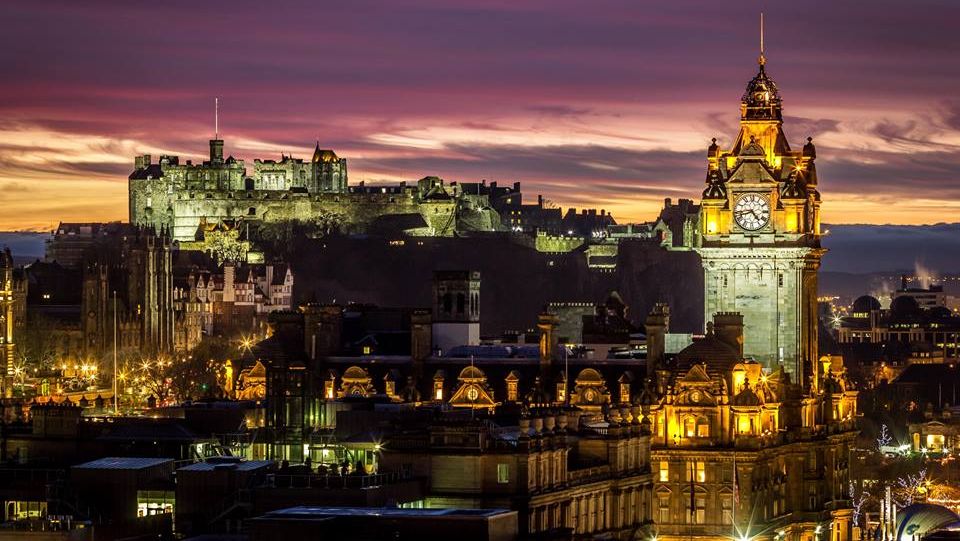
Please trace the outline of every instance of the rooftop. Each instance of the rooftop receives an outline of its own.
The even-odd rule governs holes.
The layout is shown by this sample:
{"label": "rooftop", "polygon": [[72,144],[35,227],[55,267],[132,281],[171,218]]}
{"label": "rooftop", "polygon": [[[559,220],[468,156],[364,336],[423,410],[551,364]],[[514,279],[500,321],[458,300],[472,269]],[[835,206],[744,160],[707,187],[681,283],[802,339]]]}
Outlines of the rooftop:
{"label": "rooftop", "polygon": [[124,457],[108,457],[73,466],[73,469],[104,470],[138,470],[150,468],[160,465],[174,462],[174,459],[164,458]]}
{"label": "rooftop", "polygon": [[230,469],[236,471],[252,471],[272,466],[275,462],[268,460],[234,460],[208,459],[207,461],[194,463],[179,469],[178,471],[211,471],[223,469]]}
{"label": "rooftop", "polygon": [[388,517],[392,518],[411,517],[426,517],[437,518],[448,517],[452,518],[459,517],[492,517],[513,512],[505,509],[422,509],[394,508],[360,507],[328,507],[298,506],[269,512],[264,516],[271,517],[313,517],[311,518],[352,516],[359,517]]}

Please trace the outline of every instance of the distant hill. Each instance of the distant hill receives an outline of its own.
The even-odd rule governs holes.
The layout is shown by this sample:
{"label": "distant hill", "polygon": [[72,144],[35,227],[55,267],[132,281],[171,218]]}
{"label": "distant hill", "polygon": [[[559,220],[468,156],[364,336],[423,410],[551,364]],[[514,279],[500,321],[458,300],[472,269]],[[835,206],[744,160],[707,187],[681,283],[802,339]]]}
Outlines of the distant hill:
{"label": "distant hill", "polygon": [[823,245],[831,251],[823,259],[823,271],[850,273],[893,272],[916,270],[929,271],[936,275],[960,273],[960,223],[916,226],[888,225],[825,225],[824,230],[830,231],[823,239]]}
{"label": "distant hill", "polygon": [[49,237],[49,233],[21,232],[0,232],[0,248],[9,247],[16,263],[21,264],[31,262],[39,258],[43,259],[45,251],[45,240]]}

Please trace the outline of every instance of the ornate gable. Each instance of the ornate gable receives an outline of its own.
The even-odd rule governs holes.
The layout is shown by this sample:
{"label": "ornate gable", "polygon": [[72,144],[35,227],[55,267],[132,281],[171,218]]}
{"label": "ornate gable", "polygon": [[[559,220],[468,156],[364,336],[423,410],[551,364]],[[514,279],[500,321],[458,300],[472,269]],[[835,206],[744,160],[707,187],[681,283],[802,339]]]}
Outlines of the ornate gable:
{"label": "ornate gable", "polygon": [[458,377],[459,385],[449,401],[450,405],[457,407],[482,408],[492,408],[496,406],[492,390],[487,383],[487,379],[483,371],[473,366],[468,366],[462,370]]}

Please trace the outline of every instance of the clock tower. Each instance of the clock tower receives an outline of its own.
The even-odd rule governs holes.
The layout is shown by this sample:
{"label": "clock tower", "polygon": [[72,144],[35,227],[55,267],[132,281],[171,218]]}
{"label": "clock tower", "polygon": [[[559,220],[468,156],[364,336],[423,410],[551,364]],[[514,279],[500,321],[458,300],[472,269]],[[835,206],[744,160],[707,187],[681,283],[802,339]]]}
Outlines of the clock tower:
{"label": "clock tower", "polygon": [[705,321],[711,321],[717,312],[739,312],[744,318],[744,356],[753,358],[772,370],[783,367],[793,382],[809,389],[817,383],[817,273],[824,250],[820,244],[820,195],[817,190],[816,151],[811,139],[799,150],[792,150],[782,129],[782,101],[776,85],[766,72],[762,40],[758,74],[748,83],[741,100],[739,133],[730,149],[721,149],[714,139],[707,152],[708,166],[699,219],[701,242],[697,250],[702,258],[705,281]]}

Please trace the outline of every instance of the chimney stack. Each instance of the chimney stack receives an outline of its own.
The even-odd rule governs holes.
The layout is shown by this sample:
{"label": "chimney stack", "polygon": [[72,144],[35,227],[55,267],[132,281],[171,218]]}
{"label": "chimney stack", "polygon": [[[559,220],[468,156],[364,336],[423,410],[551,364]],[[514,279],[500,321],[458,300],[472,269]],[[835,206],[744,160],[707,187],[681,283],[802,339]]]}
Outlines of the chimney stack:
{"label": "chimney stack", "polygon": [[537,326],[540,333],[539,346],[540,370],[542,381],[548,381],[552,371],[552,366],[556,352],[557,338],[555,332],[558,322],[557,316],[548,312],[539,313]]}
{"label": "chimney stack", "polygon": [[740,313],[734,312],[720,312],[714,315],[714,332],[718,339],[734,348],[737,352],[739,357],[743,358],[743,345],[744,339],[743,332],[744,330],[743,317]]}
{"label": "chimney stack", "polygon": [[645,321],[645,328],[647,347],[647,376],[653,378],[658,367],[663,363],[665,352],[665,335],[669,330],[669,305],[665,303],[656,303],[648,315]]}

